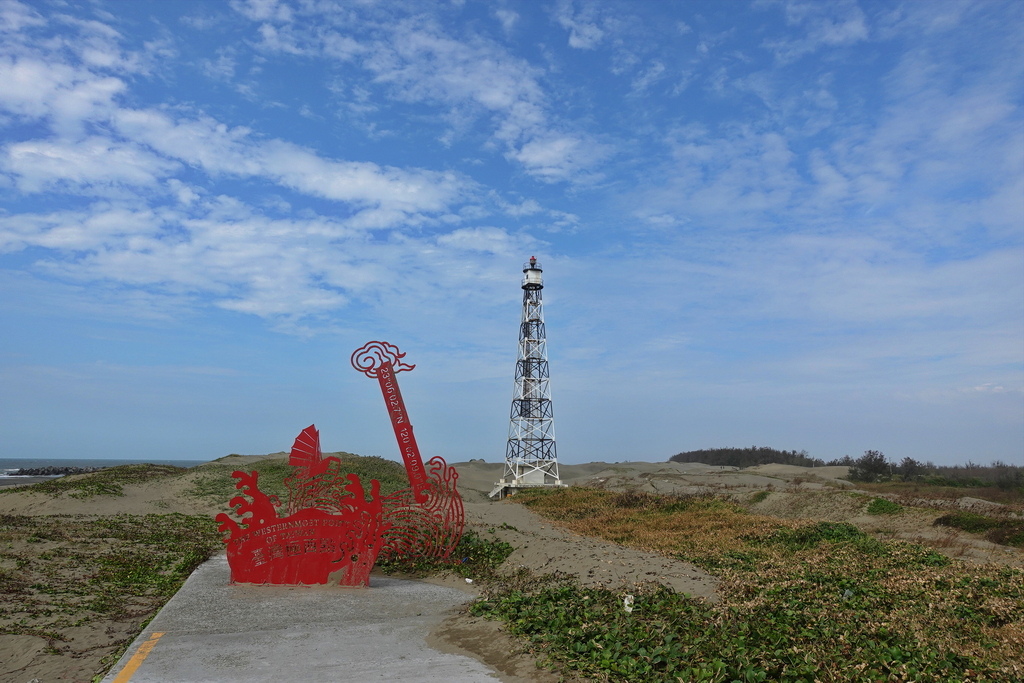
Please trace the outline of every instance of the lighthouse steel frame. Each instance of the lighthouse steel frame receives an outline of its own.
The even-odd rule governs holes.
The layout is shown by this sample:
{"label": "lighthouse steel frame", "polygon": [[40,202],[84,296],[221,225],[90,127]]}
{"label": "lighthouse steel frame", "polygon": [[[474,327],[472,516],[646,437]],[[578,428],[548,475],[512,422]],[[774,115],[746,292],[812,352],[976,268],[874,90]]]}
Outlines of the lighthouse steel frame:
{"label": "lighthouse steel frame", "polygon": [[558,471],[553,412],[550,389],[550,371],[547,356],[546,331],[543,314],[542,294],[543,286],[541,265],[532,257],[524,266],[522,317],[520,327],[518,354],[506,452],[506,465],[502,480],[496,484],[491,496],[502,496],[519,488],[543,486],[562,486]]}

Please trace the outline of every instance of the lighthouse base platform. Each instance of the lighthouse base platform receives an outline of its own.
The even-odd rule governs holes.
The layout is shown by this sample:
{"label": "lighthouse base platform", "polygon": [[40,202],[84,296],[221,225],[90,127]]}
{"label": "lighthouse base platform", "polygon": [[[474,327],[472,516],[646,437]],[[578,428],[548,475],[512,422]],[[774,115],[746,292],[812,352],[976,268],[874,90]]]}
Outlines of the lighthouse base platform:
{"label": "lighthouse base platform", "polygon": [[529,481],[524,478],[511,480],[502,479],[495,484],[488,497],[494,500],[499,500],[514,495],[520,491],[528,489],[543,488],[567,488],[569,484],[564,484],[559,480],[554,480],[547,482],[543,482]]}

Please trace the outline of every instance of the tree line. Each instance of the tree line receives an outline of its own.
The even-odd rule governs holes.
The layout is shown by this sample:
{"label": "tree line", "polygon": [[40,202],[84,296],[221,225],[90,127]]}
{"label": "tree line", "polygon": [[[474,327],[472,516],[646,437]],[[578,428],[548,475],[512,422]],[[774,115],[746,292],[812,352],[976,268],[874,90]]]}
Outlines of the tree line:
{"label": "tree line", "polygon": [[810,457],[806,451],[785,451],[767,447],[752,446],[748,448],[719,448],[695,450],[674,455],[669,458],[669,462],[696,462],[714,466],[730,466],[742,468],[772,463],[794,465],[807,467],[822,466],[826,464],[822,459]]}
{"label": "tree line", "polygon": [[834,463],[849,466],[848,480],[860,482],[898,481],[923,483],[939,486],[966,487],[986,487],[993,486],[1006,490],[1018,489],[1024,491],[1024,467],[1013,465],[997,460],[987,466],[969,461],[964,465],[941,466],[928,461],[922,462],[906,456],[900,462],[890,461],[882,452],[870,450],[856,460],[846,456]]}
{"label": "tree line", "polygon": [[986,466],[969,461],[963,465],[936,465],[930,461],[919,461],[907,456],[898,462],[889,460],[881,451],[869,450],[856,460],[848,455],[828,461],[810,456],[806,451],[788,451],[765,447],[752,446],[747,448],[718,448],[694,450],[675,454],[669,458],[669,462],[697,462],[713,466],[729,466],[742,468],[766,464],[783,464],[807,467],[846,466],[850,468],[847,478],[852,481],[869,483],[887,481],[919,482],[937,486],[974,487],[994,486],[1005,490],[1024,489],[1024,467],[1013,465],[997,460]]}

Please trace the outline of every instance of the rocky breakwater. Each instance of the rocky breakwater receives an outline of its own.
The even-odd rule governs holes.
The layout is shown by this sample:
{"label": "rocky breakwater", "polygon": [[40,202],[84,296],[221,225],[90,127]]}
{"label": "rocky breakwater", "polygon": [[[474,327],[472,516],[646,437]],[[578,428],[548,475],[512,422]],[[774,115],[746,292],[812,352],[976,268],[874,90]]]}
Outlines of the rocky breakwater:
{"label": "rocky breakwater", "polygon": [[55,476],[77,474],[84,474],[96,472],[105,468],[99,467],[56,466],[45,466],[47,467],[29,468],[21,468],[16,471],[10,473],[10,476],[32,476],[36,477],[47,476]]}

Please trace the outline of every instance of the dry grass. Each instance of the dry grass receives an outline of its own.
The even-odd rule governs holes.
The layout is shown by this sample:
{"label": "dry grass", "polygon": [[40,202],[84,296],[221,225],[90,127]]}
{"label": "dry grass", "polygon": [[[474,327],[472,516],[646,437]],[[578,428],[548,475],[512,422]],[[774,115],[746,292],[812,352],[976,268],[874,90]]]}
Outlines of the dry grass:
{"label": "dry grass", "polygon": [[937,486],[919,482],[900,482],[892,481],[877,483],[857,483],[858,488],[875,493],[895,495],[901,500],[914,501],[919,504],[923,501],[933,501],[943,507],[959,498],[968,497],[993,502],[1005,506],[1005,512],[1024,514],[1024,495],[1020,490],[999,488],[994,486],[986,487],[963,487]]}
{"label": "dry grass", "polygon": [[737,504],[708,494],[692,496],[661,496],[631,492],[619,493],[571,486],[558,497],[534,496],[520,499],[535,511],[558,521],[560,525],[579,534],[597,537],[639,549],[663,552],[698,551],[702,548],[713,548],[717,551],[737,550],[745,546],[744,536],[768,533],[782,527],[792,527],[800,522],[750,514]]}

